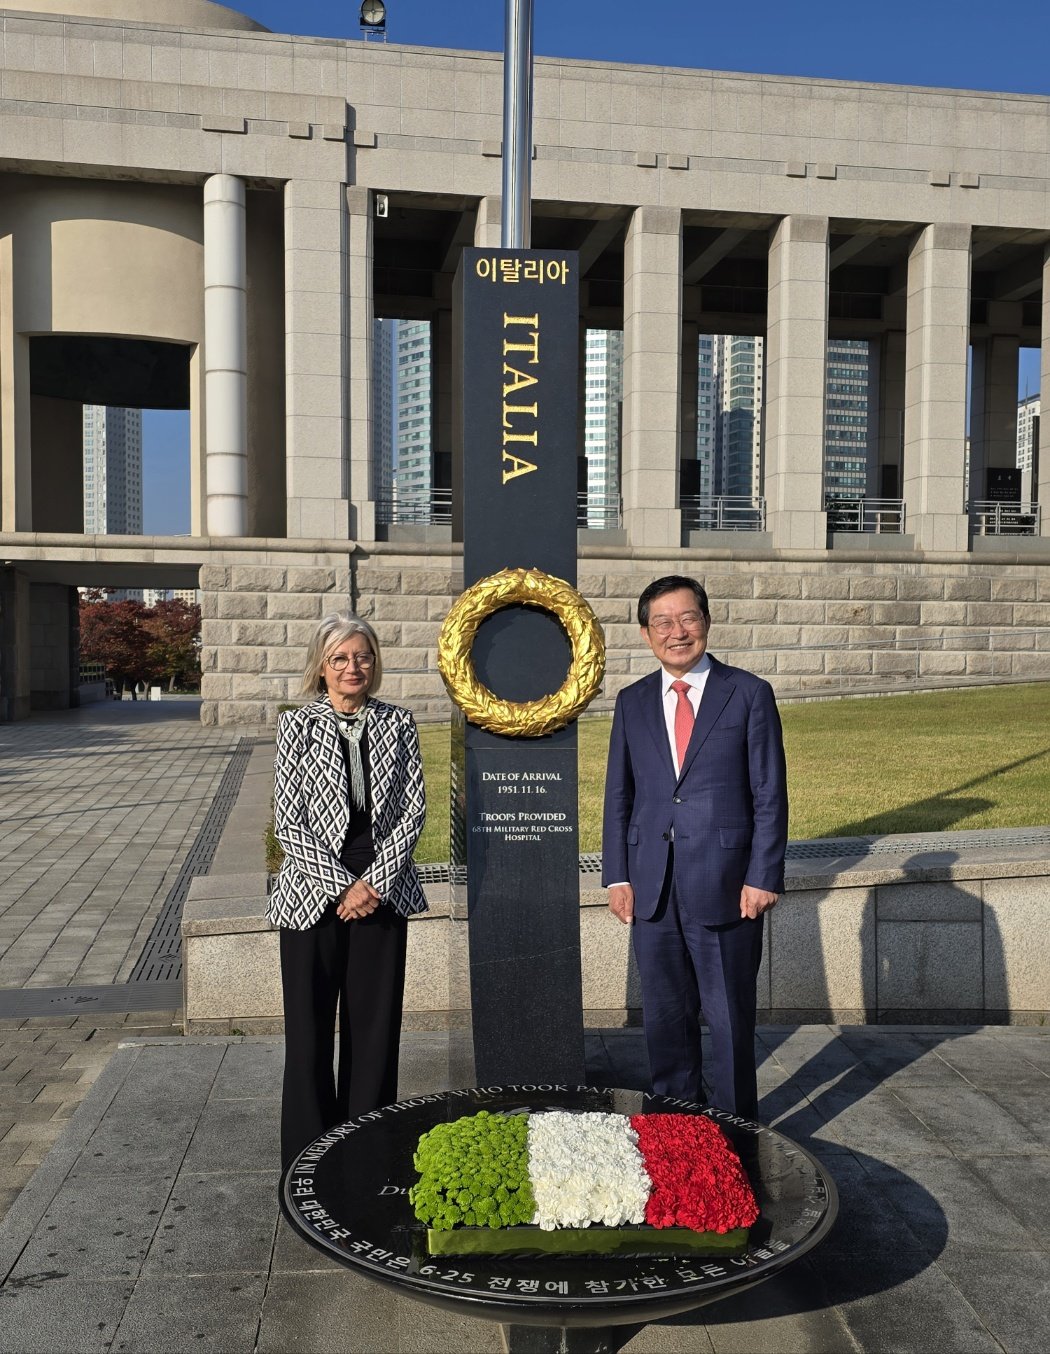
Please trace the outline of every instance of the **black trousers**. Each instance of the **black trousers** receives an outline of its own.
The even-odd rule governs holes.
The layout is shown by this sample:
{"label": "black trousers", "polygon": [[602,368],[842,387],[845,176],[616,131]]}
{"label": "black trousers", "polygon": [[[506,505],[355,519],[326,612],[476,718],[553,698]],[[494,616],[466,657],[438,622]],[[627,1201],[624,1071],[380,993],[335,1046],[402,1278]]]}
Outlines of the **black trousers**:
{"label": "black trousers", "polygon": [[[287,1167],[304,1147],[336,1124],[396,1100],[408,921],[383,904],[367,917],[346,922],[338,918],[334,901],[315,925],[304,931],[281,928],[280,947],[285,1020],[285,1060],[281,1130],[282,1167]],[[338,1072],[334,1068],[336,1008],[340,1025]]]}

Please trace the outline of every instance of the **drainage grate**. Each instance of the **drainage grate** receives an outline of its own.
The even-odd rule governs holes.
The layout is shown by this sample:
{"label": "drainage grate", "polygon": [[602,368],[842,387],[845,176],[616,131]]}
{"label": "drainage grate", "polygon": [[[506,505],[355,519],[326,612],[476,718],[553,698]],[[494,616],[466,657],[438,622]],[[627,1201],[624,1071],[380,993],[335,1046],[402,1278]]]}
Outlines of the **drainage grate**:
{"label": "drainage grate", "polygon": [[[927,833],[914,835],[845,837],[788,842],[786,860],[838,859],[856,857],[962,852],[992,848],[1045,847],[1050,854],[1050,827],[1037,827],[1028,829],[1000,829],[976,830],[959,833]],[[462,867],[452,869],[448,864],[424,864],[416,866],[423,884],[466,884],[466,870]],[[602,853],[584,853],[579,856],[579,874],[590,884],[592,875],[601,874]]]}
{"label": "drainage grate", "polygon": [[180,926],[184,903],[194,876],[207,874],[230,812],[234,806],[256,739],[240,737],[220,782],[218,790],[173,884],[129,980],[129,984],[171,983],[181,980],[182,967]]}
{"label": "drainage grate", "polygon": [[35,1017],[93,1015],[99,1013],[118,1013],[175,1010],[182,1005],[181,981],[118,984],[80,987],[7,989],[0,992],[0,1019],[27,1019]]}
{"label": "drainage grate", "polygon": [[977,830],[960,833],[922,833],[913,835],[846,837],[790,842],[787,849],[787,860],[825,859],[862,856],[961,853],[977,849],[1023,847],[1044,847],[1050,850],[1050,828],[1040,827],[1028,829],[1001,829]]}

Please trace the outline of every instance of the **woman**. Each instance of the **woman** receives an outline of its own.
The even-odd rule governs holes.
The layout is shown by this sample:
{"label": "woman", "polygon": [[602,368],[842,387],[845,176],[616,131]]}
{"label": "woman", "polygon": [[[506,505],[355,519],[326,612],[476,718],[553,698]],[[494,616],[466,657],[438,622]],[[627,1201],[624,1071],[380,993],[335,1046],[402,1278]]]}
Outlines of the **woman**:
{"label": "woman", "polygon": [[[282,1114],[282,1162],[286,1167],[308,1143],[339,1122],[396,1100],[408,917],[427,906],[411,857],[425,820],[425,796],[417,729],[408,711],[374,699],[383,674],[378,639],[370,625],[346,612],[324,617],[309,644],[301,694],[316,699],[279,717],[275,766],[275,833],[286,855],[270,897],[270,920],[279,927],[286,1045]],[[336,1009],[340,1033],[338,1075],[333,1070]]]}

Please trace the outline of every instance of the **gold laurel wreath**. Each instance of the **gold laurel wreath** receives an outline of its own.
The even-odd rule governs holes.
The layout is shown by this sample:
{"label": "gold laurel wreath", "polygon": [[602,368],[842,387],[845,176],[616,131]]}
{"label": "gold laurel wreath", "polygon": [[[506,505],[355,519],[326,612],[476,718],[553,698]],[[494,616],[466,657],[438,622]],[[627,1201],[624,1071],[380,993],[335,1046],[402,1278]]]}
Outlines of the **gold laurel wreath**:
{"label": "gold laurel wreath", "polygon": [[[438,667],[450,696],[470,722],[497,734],[520,737],[539,737],[563,728],[580,714],[599,691],[605,668],[605,643],[601,626],[585,598],[566,581],[535,569],[506,569],[480,580],[462,593],[445,619],[438,641]],[[556,693],[531,702],[517,703],[497,698],[476,676],[470,655],[480,623],[500,609],[513,605],[528,605],[548,611],[559,620],[572,646],[572,661],[565,681]]]}

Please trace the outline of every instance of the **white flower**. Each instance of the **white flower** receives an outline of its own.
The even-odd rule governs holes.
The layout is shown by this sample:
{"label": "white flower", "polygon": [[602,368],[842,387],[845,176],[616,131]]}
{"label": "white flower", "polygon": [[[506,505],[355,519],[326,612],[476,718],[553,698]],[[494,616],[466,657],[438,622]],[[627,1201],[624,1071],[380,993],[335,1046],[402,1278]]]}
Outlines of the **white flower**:
{"label": "white flower", "polygon": [[537,1207],[534,1221],[544,1230],[566,1227],[584,1227],[593,1223],[608,1226],[642,1222],[651,1187],[628,1117],[620,1114],[552,1111],[530,1114],[528,1128],[529,1173]]}

